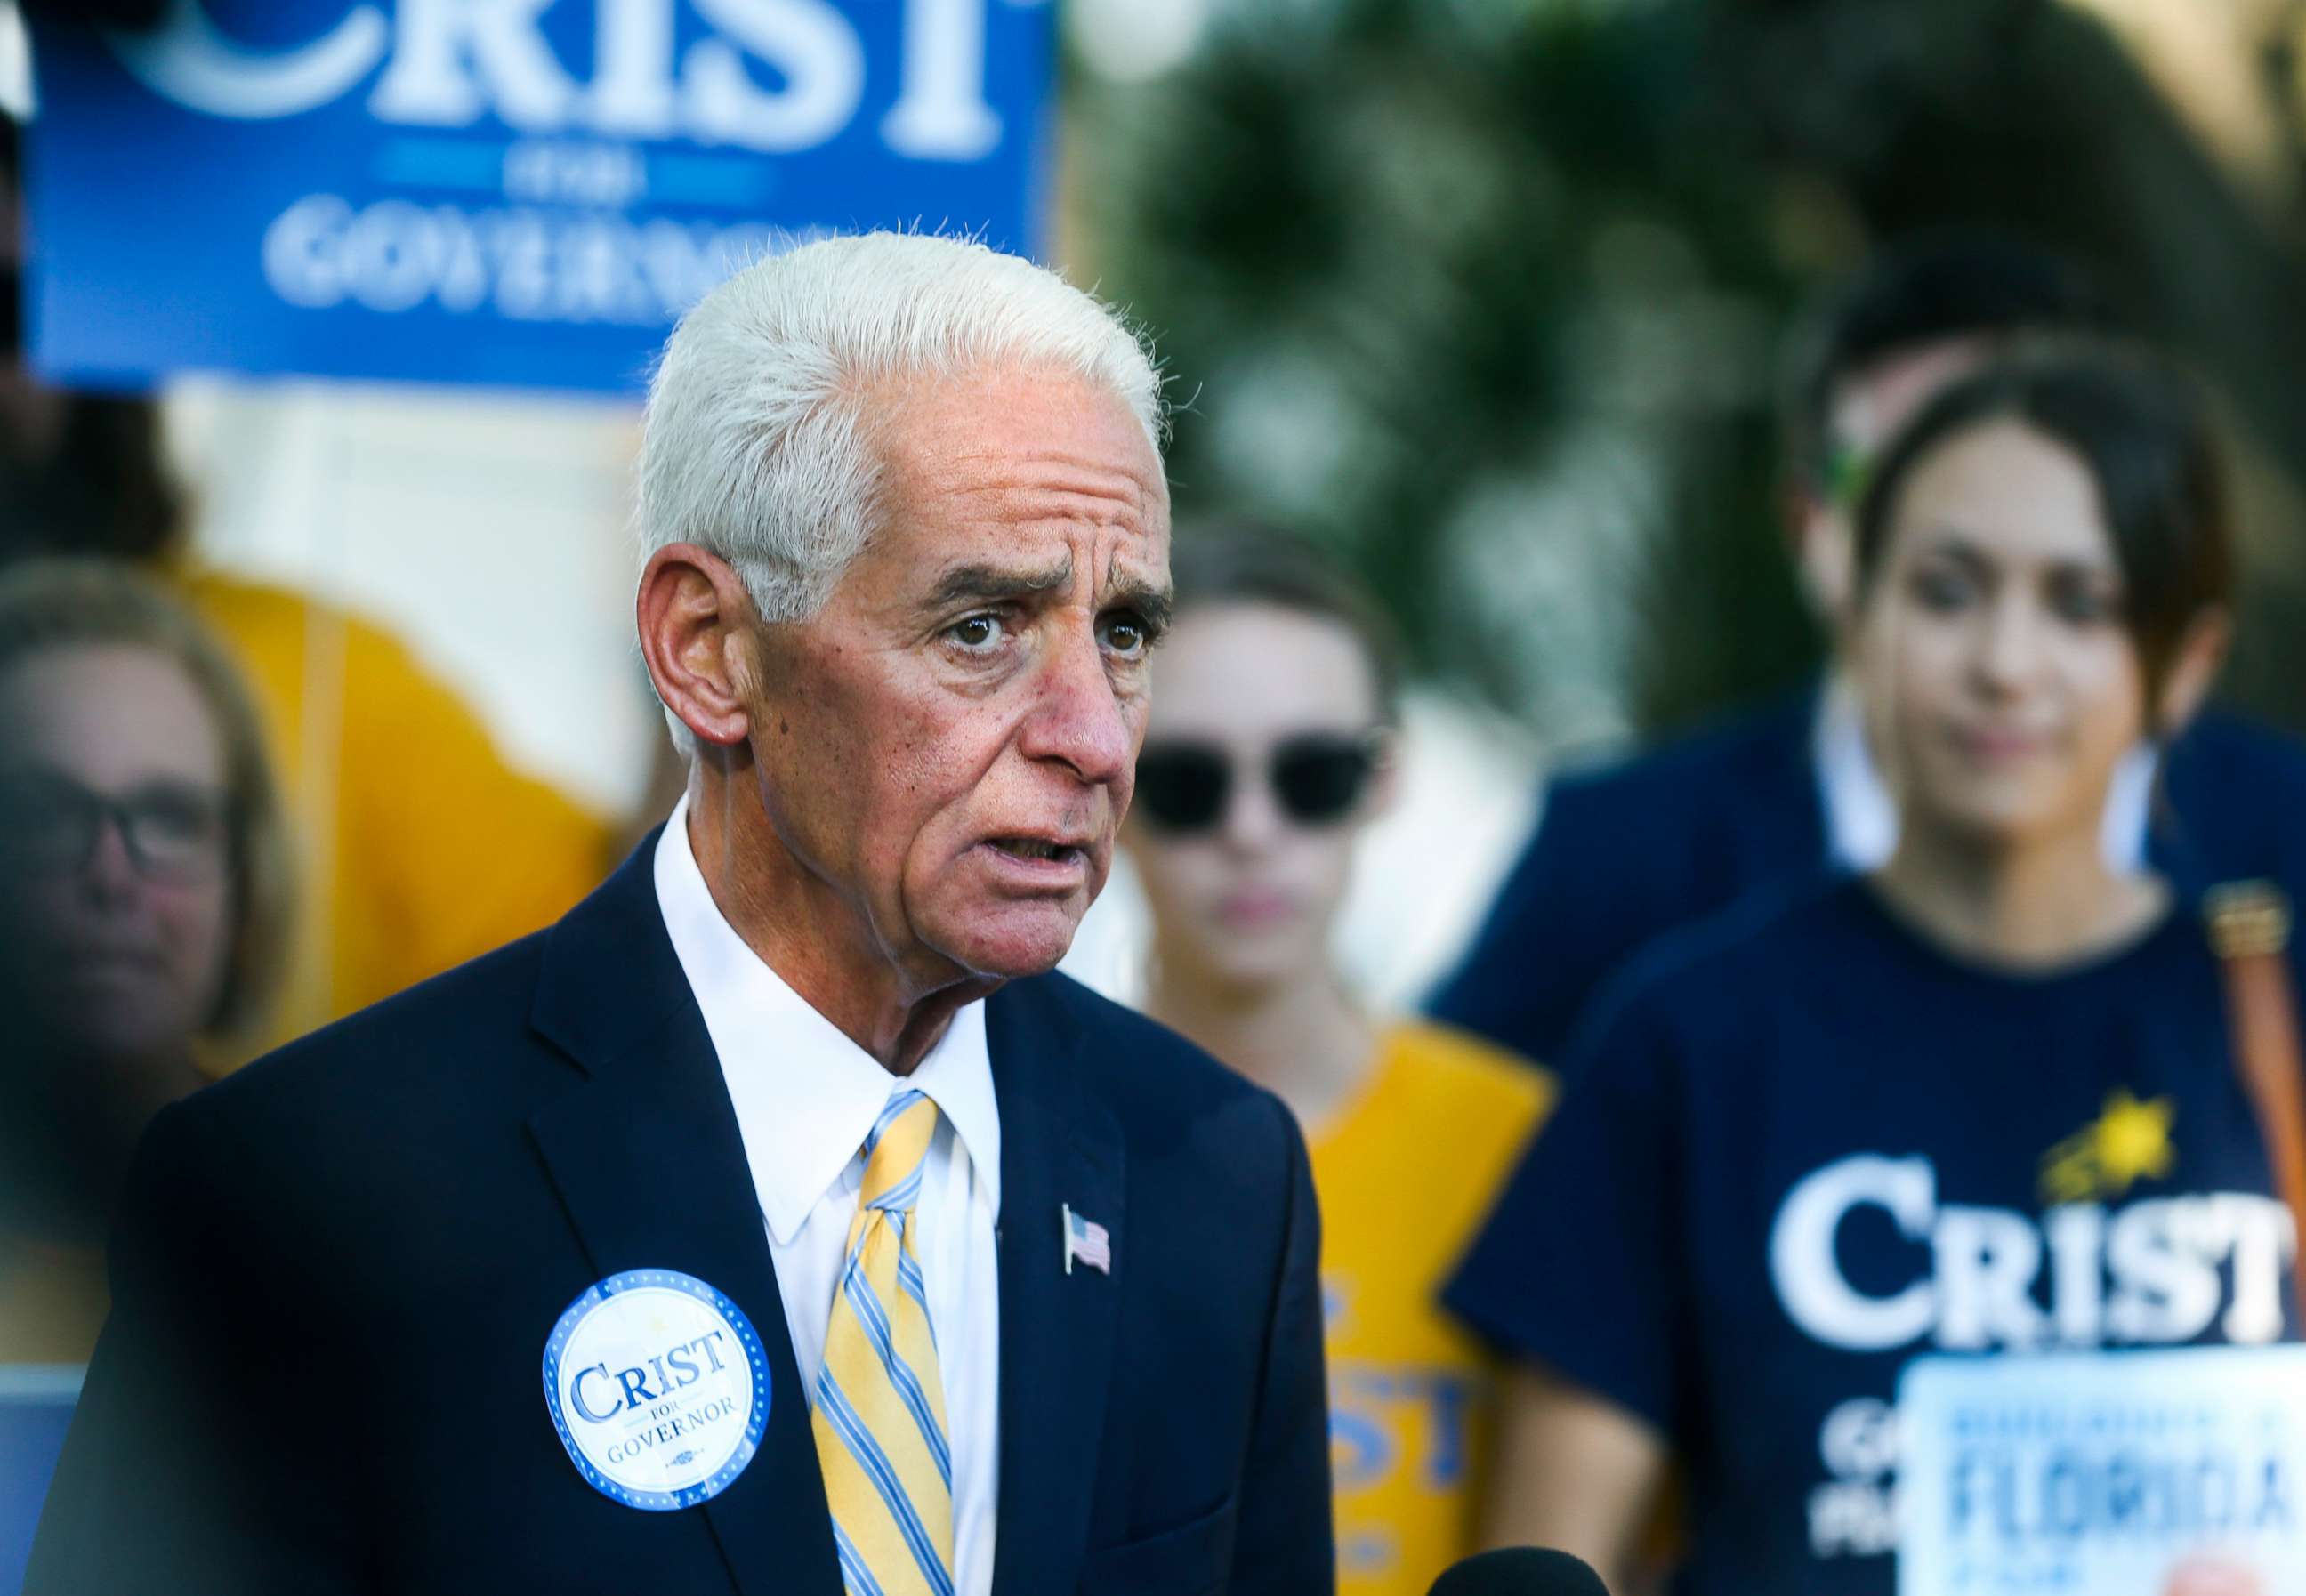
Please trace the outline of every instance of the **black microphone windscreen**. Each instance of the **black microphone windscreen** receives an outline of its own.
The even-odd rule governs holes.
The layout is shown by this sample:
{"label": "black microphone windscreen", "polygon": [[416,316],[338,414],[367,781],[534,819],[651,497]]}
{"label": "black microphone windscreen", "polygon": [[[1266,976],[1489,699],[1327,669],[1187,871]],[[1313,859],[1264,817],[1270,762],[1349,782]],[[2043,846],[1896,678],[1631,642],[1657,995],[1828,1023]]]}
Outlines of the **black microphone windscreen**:
{"label": "black microphone windscreen", "polygon": [[1429,1596],[1609,1596],[1601,1578],[1586,1563],[1563,1551],[1532,1548],[1511,1548],[1483,1552],[1453,1565],[1431,1585]]}

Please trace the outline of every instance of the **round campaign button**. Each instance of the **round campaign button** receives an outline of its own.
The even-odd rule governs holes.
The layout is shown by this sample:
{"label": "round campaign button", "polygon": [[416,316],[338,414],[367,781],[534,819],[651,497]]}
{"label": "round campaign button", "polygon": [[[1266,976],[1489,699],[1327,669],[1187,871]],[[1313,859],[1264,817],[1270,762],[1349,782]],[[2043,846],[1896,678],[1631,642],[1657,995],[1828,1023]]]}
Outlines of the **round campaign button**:
{"label": "round campaign button", "polygon": [[722,1293],[695,1276],[665,1269],[641,1269],[612,1276],[588,1288],[569,1305],[547,1338],[542,1368],[545,1395],[556,1430],[580,1476],[611,1499],[644,1510],[670,1511],[707,1501],[732,1483],[751,1460],[762,1438],[770,1406],[770,1377],[759,1336],[741,1310]]}

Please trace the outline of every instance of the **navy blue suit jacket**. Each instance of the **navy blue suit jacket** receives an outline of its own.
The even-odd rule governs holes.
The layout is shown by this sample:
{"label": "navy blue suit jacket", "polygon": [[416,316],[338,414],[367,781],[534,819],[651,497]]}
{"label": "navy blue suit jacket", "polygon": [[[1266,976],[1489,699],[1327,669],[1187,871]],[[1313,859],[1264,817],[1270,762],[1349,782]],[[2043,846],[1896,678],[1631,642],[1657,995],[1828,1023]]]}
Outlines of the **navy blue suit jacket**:
{"label": "navy blue suit jacket", "polygon": [[[148,1136],[113,1244],[114,1302],[36,1543],[27,1592],[648,1592],[838,1596],[841,1589],[821,1480],[763,1220],[721,1070],[654,901],[651,841],[559,925],[322,1031],[167,1111]],[[995,1590],[1002,1596],[1317,1592],[1333,1584],[1316,1211],[1302,1143],[1285,1109],[1166,1030],[1055,975],[1011,984],[987,1001],[988,1039],[1003,1135],[1000,1248],[1000,1466]],[[540,1369],[547,1336],[571,1300],[602,1277],[644,1267],[683,1270],[721,1289],[763,1334],[772,1380],[766,1438],[743,1474],[703,1506],[654,1514],[616,1504],[581,1480],[550,1421]],[[1108,1229],[1112,1272],[1064,1271],[1061,1203]]]}
{"label": "navy blue suit jacket", "polygon": [[[1661,935],[1719,911],[1761,885],[1830,869],[1830,842],[1811,744],[1818,696],[1812,687],[1604,770],[1553,784],[1537,831],[1502,887],[1466,958],[1431,1003],[1437,1017],[1491,1037],[1521,1055],[1560,1068],[1585,1003],[1628,956]],[[2201,714],[2166,754],[2148,846],[2156,864],[2191,890],[2222,880],[2269,877],[2298,898],[2306,885],[2306,746],[2227,713]]]}

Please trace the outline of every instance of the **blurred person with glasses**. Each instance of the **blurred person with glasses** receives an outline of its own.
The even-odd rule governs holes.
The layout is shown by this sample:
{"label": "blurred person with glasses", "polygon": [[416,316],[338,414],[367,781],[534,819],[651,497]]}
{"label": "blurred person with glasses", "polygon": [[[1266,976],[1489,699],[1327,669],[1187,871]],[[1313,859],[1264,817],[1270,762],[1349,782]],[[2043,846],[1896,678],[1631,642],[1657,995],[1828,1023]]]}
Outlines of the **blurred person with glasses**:
{"label": "blurred person with glasses", "polygon": [[158,1111],[202,1084],[202,1048],[234,1044],[263,1023],[281,971],[290,898],[288,846],[254,711],[238,676],[199,622],[155,585],[115,561],[30,561],[0,572],[0,1011],[8,1017],[0,1052],[0,1590],[13,1590],[22,1573],[40,1500],[108,1301],[101,1244],[133,1144]]}
{"label": "blurred person with glasses", "polygon": [[11,1018],[0,1122],[6,1158],[4,1260],[0,1262],[0,1360],[67,1361],[84,1358],[105,1307],[97,1259],[110,1198],[137,1136],[157,1109],[201,1084],[201,1051],[261,1027],[279,980],[290,894],[290,851],[254,711],[241,679],[198,621],[153,583],[111,561],[36,560],[0,572],[0,995]]}
{"label": "blurred person with glasses", "polygon": [[[1903,821],[1890,858],[1867,871],[1765,891],[1653,945],[1603,994],[1575,1049],[1563,1099],[1447,1291],[1450,1308],[1520,1363],[1507,1397],[1490,1534],[1566,1547],[1626,1581],[1670,1473],[1686,1488],[1687,1596],[1951,1588],[1900,1583],[1901,1447],[1913,1438],[1900,1382],[1918,1358],[2069,1353],[2084,1366],[2155,1348],[2152,1365],[2103,1363],[2153,1426],[2199,1407],[2233,1352],[2299,1339],[2298,1155],[2295,983],[2276,943],[2238,948],[2217,895],[2103,848],[2103,815],[2131,751],[2182,738],[2222,664],[2229,627],[2231,535],[2216,456],[2199,400],[2159,364],[2124,351],[2056,346],[2014,354],[1943,388],[1887,448],[1858,505],[1851,559],[1850,679]],[[2143,1590],[2206,1590],[2211,1566],[2139,1540],[2136,1514],[2076,1476],[2071,1541],[2111,1534]],[[2268,1045],[2267,980],[2290,1011],[2286,1063]],[[1984,1407],[1971,1434],[2010,1436],[2033,1420]],[[2047,1406],[2047,1388],[2028,1381],[2018,1401]],[[2259,1590],[2238,1566],[2225,1590]]]}
{"label": "blurred person with glasses", "polygon": [[1351,1596],[1421,1595],[1441,1568],[1472,1548],[1474,1505],[1488,1444],[1490,1367],[1476,1343],[1432,1306],[1436,1289],[1541,1114],[1550,1093],[1542,1074],[1472,1037],[1428,1022],[1372,1016],[1357,1003],[1334,965],[1329,944],[1358,841],[1394,790],[1399,671],[1392,634],[1371,602],[1317,551],[1260,526],[1234,522],[1179,537],[1171,559],[1178,593],[1175,624],[1155,657],[1153,704],[1125,835],[1154,922],[1147,1010],[1284,1100],[1306,1131],[1323,1218],[1322,1267],[1340,1592]]}

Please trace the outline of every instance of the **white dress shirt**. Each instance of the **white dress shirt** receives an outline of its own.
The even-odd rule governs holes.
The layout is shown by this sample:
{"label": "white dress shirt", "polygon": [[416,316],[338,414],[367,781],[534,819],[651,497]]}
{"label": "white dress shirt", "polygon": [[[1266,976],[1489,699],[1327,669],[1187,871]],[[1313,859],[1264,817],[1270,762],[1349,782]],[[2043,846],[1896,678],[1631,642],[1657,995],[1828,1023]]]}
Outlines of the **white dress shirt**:
{"label": "white dress shirt", "polygon": [[[1839,674],[1830,679],[1821,696],[1812,742],[1813,759],[1825,815],[1831,859],[1838,867],[1856,872],[1870,871],[1886,863],[1895,848],[1900,826],[1895,804],[1869,750],[1856,689]],[[2126,874],[2142,867],[2159,756],[2151,742],[2141,742],[2125,755],[2110,783],[2101,829],[2102,855],[2111,869]]]}
{"label": "white dress shirt", "polygon": [[998,1462],[998,1306],[995,1228],[999,1209],[1000,1132],[981,1003],[965,1006],[910,1078],[894,1077],[799,995],[746,944],[722,915],[694,858],[685,798],[664,827],[653,857],[655,891],[671,943],[703,1015],[729,1088],[765,1226],[799,1377],[812,1397],[864,1169],[861,1144],[889,1097],[910,1088],[936,1102],[941,1120],[928,1152],[911,1238],[918,1252],[937,1348],[952,1465],[955,1590],[961,1596],[986,1596],[992,1584]]}

